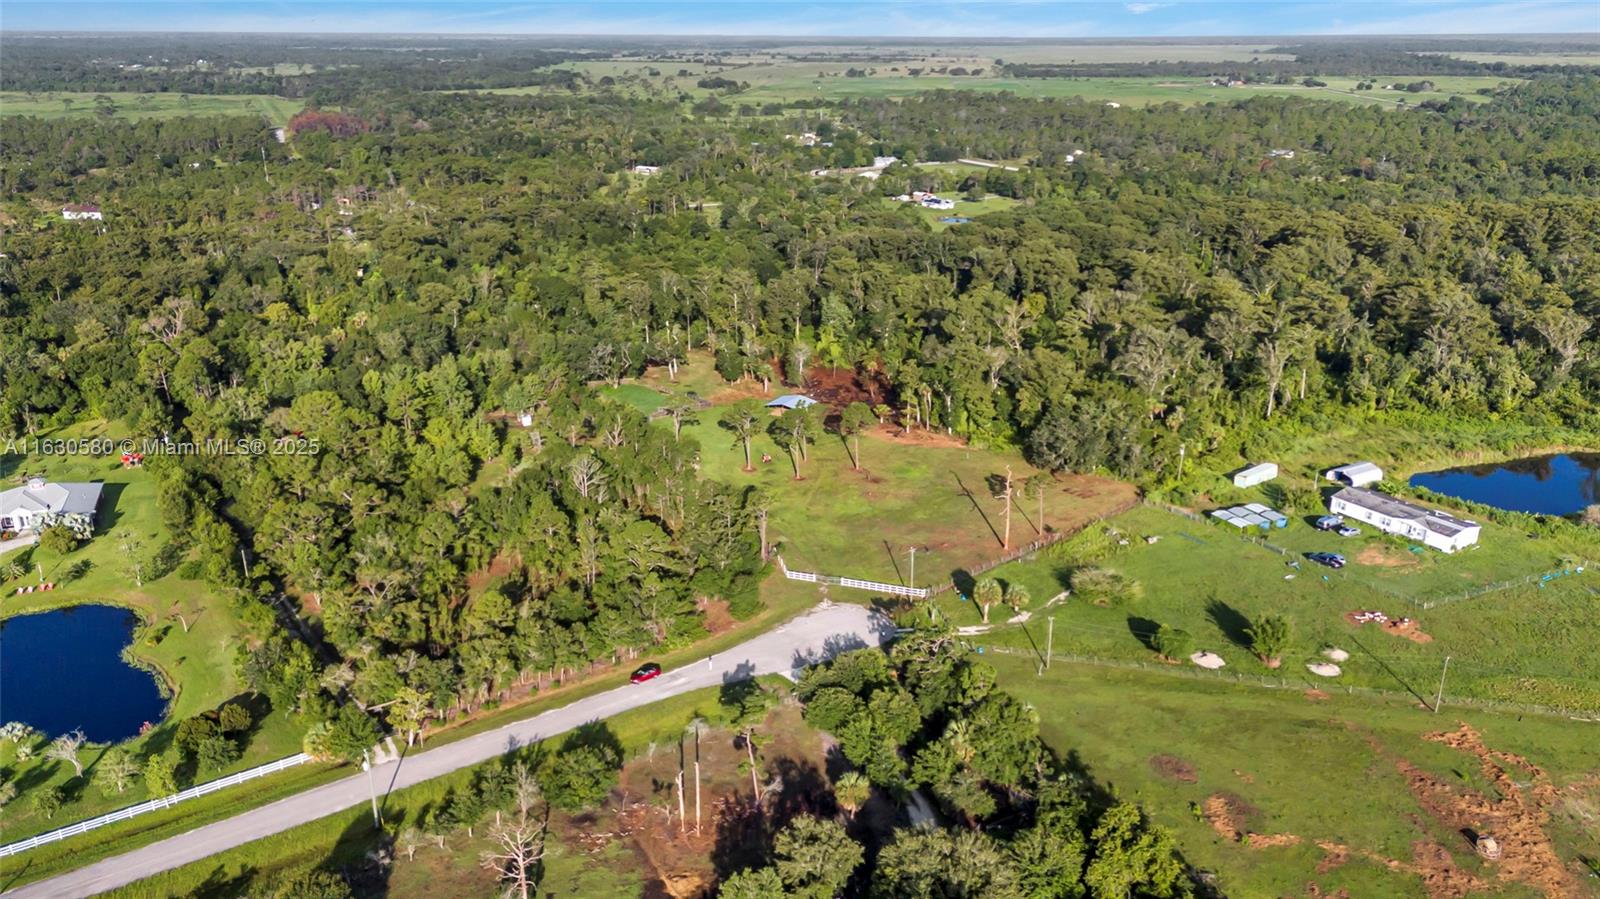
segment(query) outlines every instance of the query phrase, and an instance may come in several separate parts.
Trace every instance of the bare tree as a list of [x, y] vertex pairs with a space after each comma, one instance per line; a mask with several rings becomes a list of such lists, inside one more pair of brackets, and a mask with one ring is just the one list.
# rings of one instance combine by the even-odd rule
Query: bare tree
[[84, 768], [78, 754], [86, 741], [85, 736], [81, 730], [75, 730], [58, 736], [44, 752], [46, 758], [63, 761], [73, 766], [76, 776], [82, 776]]
[[542, 809], [535, 815], [536, 807], [542, 805], [542, 796], [536, 781], [526, 764], [519, 762], [515, 768], [513, 793], [516, 804], [516, 815], [498, 818], [488, 834], [492, 847], [482, 853], [482, 866], [496, 873], [504, 885], [503, 896], [528, 899], [537, 883], [540, 865], [545, 853], [545, 839], [547, 828], [547, 818]]

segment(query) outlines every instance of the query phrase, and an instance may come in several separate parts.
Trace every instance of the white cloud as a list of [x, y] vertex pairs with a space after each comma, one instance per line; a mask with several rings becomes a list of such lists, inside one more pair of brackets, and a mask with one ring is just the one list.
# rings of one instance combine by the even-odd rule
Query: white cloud
[[1126, 3], [1124, 7], [1129, 13], [1136, 15], [1141, 15], [1171, 6], [1173, 4], [1165, 3], [1141, 2]]

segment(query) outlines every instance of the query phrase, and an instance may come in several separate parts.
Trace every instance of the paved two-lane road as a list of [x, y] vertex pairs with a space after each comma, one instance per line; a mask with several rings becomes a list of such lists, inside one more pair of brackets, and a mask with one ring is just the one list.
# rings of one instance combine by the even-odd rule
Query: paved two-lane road
[[[502, 727], [378, 766], [373, 772], [380, 789], [399, 789], [495, 758], [508, 751], [674, 695], [758, 674], [787, 673], [800, 666], [849, 649], [880, 645], [894, 632], [888, 620], [857, 605], [824, 606], [725, 652], [669, 672], [646, 684], [623, 686]], [[244, 813], [76, 870], [3, 893], [5, 899], [61, 899], [92, 896], [370, 801], [366, 774], [357, 774]]]

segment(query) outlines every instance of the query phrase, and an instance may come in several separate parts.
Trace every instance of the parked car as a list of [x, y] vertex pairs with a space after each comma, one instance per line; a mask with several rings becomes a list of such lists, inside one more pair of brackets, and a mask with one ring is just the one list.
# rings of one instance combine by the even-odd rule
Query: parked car
[[1337, 515], [1326, 515], [1317, 519], [1314, 523], [1314, 527], [1320, 530], [1331, 531], [1336, 529], [1344, 525], [1344, 521], [1342, 517]]
[[655, 663], [647, 663], [636, 670], [632, 675], [630, 679], [631, 683], [638, 684], [651, 680], [661, 675], [662, 669], [660, 665]]
[[1307, 558], [1312, 561], [1326, 566], [1331, 568], [1338, 569], [1344, 567], [1346, 563], [1345, 558], [1340, 554], [1328, 552], [1312, 552], [1305, 554]]
[[1353, 537], [1361, 535], [1360, 529], [1352, 526], [1345, 525], [1337, 528], [1336, 533], [1342, 537]]

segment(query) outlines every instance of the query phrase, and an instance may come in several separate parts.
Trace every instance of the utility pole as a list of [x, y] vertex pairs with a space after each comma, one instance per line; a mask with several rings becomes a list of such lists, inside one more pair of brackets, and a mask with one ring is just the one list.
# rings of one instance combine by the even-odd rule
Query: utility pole
[[363, 756], [362, 769], [368, 774], [369, 789], [375, 829], [382, 830], [382, 824], [376, 797], [375, 784], [368, 750], [363, 750]]
[[240, 551], [241, 559], [244, 575], [247, 581], [250, 576], [249, 571], [249, 567], [245, 549], [241, 546]]
[[1186, 442], [1180, 444], [1180, 457], [1178, 469], [1178, 477], [1181, 481], [1183, 474], [1183, 470], [1186, 453]]
[[1007, 464], [1005, 471], [1005, 485], [1004, 492], [1005, 514], [1003, 544], [1003, 549], [1009, 550], [1009, 540], [1011, 528], [1012, 484], [1012, 468]]
[[1442, 703], [1442, 697], [1445, 681], [1451, 656], [1447, 655], [1444, 660], [1438, 689], [1432, 711], [1436, 714], [1439, 710]]
[[910, 556], [909, 567], [909, 585], [912, 589], [916, 589], [915, 568], [915, 559], [918, 548], [914, 545], [908, 548], [909, 558]]
[[1049, 669], [1053, 652], [1053, 640], [1054, 616], [1050, 616], [1047, 620], [1048, 624], [1047, 629], [1047, 647], [1045, 661], [1045, 668]]
[[694, 770], [696, 793], [695, 801], [696, 817], [696, 824], [695, 833], [699, 834], [701, 826], [701, 786], [700, 775], [701, 771], [700, 752], [700, 735], [698, 724], [695, 724], [695, 755]]

